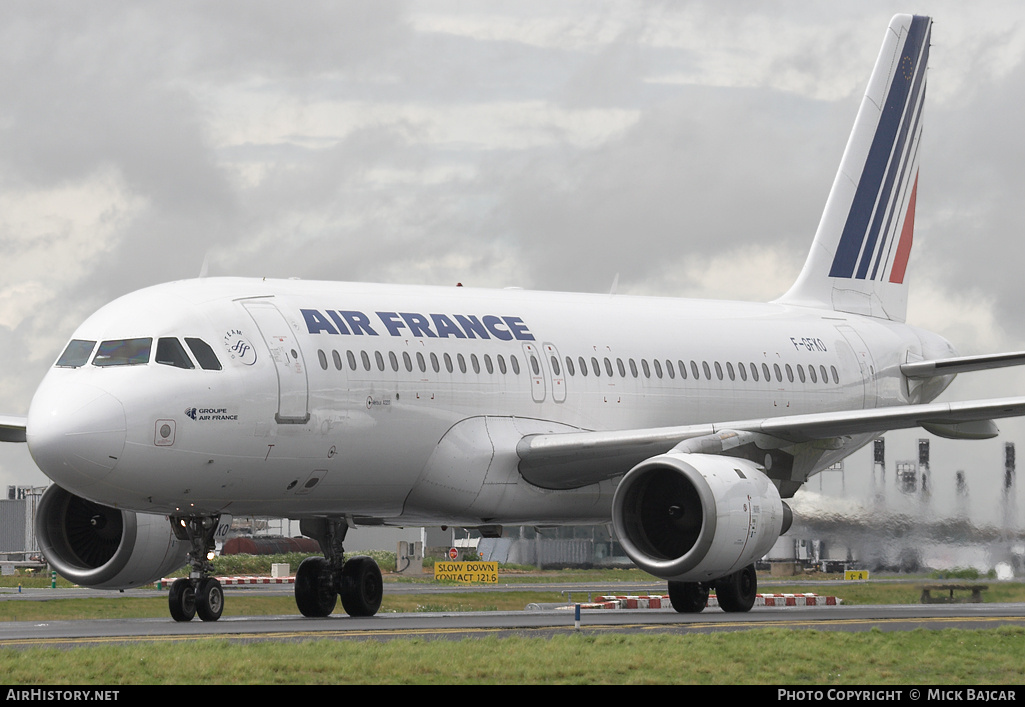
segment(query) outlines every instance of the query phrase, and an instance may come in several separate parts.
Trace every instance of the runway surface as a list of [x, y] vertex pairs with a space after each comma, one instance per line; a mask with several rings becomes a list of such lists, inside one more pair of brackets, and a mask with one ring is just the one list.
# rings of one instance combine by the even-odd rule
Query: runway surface
[[[243, 642], [262, 641], [336, 640], [449, 639], [488, 636], [547, 636], [577, 631], [604, 633], [656, 632], [676, 634], [747, 630], [770, 627], [835, 631], [864, 631], [876, 628], [886, 631], [955, 628], [992, 628], [1004, 625], [1025, 626], [1025, 604], [956, 604], [757, 608], [747, 613], [727, 613], [715, 607], [698, 614], [679, 614], [670, 609], [618, 610], [582, 610], [579, 630], [575, 626], [573, 609], [436, 613], [385, 613], [369, 618], [353, 618], [340, 613], [321, 619], [309, 619], [299, 615], [222, 617], [221, 621], [179, 623], [167, 618], [16, 622], [0, 622], [0, 647], [30, 647], [125, 643], [154, 643], [224, 639]], [[83, 590], [29, 590], [18, 595], [6, 589], [0, 595], [0, 601], [35, 601], [91, 595], [111, 597], [112, 593]], [[226, 602], [238, 593], [290, 593], [290, 587], [258, 587], [226, 590]], [[565, 585], [576, 601], [584, 601], [589, 589], [585, 586]], [[387, 592], [424, 591], [424, 585], [388, 585]], [[117, 596], [153, 596], [152, 590], [134, 590]], [[630, 590], [648, 591], [651, 585], [630, 585]], [[617, 594], [628, 590], [617, 586]], [[514, 585], [516, 591], [525, 585]]]

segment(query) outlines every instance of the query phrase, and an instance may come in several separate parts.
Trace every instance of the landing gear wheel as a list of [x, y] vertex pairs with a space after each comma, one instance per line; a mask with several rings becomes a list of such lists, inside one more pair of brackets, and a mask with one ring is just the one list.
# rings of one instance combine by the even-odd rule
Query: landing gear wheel
[[320, 557], [308, 557], [300, 563], [296, 573], [295, 580], [294, 593], [297, 606], [303, 615], [311, 618], [326, 617], [332, 613], [336, 605], [337, 595], [331, 580], [330, 566], [326, 558]]
[[348, 560], [343, 567], [341, 577], [341, 587], [340, 592], [344, 610], [351, 616], [372, 616], [376, 614], [382, 602], [383, 596], [383, 581], [378, 565], [371, 557], [361, 556]]
[[752, 564], [732, 574], [717, 580], [715, 584], [716, 594], [720, 608], [728, 612], [747, 612], [754, 606], [757, 590], [757, 578], [755, 568]]
[[181, 578], [172, 583], [168, 597], [170, 614], [175, 621], [182, 622], [187, 622], [192, 620], [196, 614], [196, 592], [190, 579]]
[[680, 613], [700, 613], [707, 605], [709, 594], [709, 586], [696, 582], [681, 582], [669, 581], [668, 586], [668, 593], [674, 610]]
[[211, 577], [215, 544], [214, 538], [221, 515], [207, 516], [169, 516], [172, 533], [177, 540], [189, 543], [191, 548], [187, 555], [190, 577], [177, 580], [173, 583], [169, 595], [169, 609], [173, 619], [180, 622], [191, 621], [198, 613], [203, 621], [216, 621], [221, 615], [224, 603], [224, 595], [219, 582]]
[[217, 621], [221, 616], [224, 606], [224, 593], [220, 583], [217, 579], [209, 577], [200, 580], [195, 593], [195, 610], [202, 621]]

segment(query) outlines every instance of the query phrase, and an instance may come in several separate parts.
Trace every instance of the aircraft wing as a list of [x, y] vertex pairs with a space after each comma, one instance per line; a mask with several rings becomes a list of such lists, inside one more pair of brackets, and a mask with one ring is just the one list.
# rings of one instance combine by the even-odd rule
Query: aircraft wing
[[27, 418], [14, 416], [0, 416], [0, 442], [19, 442], [24, 443], [26, 440], [26, 432]]
[[926, 378], [1021, 365], [1025, 365], [1025, 352], [1012, 352], [958, 357], [912, 362], [901, 365], [901, 373], [908, 378]]
[[520, 473], [526, 480], [541, 487], [555, 489], [575, 488], [623, 474], [638, 463], [652, 456], [668, 452], [682, 442], [723, 432], [747, 432], [765, 435], [780, 446], [828, 440], [866, 433], [880, 433], [892, 430], [922, 427], [937, 435], [955, 438], [990, 438], [998, 434], [993, 419], [1025, 416], [1025, 397], [1016, 397], [951, 403], [934, 403], [876, 409], [806, 414], [685, 426], [632, 430], [558, 433], [524, 436], [517, 445]]

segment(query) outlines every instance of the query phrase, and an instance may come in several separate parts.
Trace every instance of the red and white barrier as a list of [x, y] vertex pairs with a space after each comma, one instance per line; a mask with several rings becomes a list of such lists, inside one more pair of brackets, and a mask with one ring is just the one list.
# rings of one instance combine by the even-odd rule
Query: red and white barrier
[[[584, 609], [657, 609], [672, 608], [669, 595], [627, 596], [607, 595], [598, 597], [592, 602], [579, 605]], [[755, 606], [780, 607], [835, 606], [842, 604], [842, 599], [834, 596], [822, 596], [810, 593], [800, 594], [756, 594]], [[718, 607], [717, 596], [710, 594], [707, 607]]]
[[[215, 577], [221, 584], [226, 586], [235, 585], [259, 585], [282, 584], [294, 584], [295, 580], [294, 576], [288, 577], [248, 576], [237, 576], [233, 577]], [[168, 586], [176, 580], [173, 578], [165, 578], [161, 580], [162, 586]]]

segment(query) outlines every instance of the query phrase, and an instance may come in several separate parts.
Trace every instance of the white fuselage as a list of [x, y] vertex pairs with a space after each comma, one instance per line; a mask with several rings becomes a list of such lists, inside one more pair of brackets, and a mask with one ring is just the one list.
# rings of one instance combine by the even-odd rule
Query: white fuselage
[[[28, 442], [39, 467], [62, 487], [98, 502], [135, 511], [373, 518], [389, 523], [579, 522], [608, 519], [614, 482], [554, 492], [529, 485], [517, 472], [512, 435], [571, 429], [612, 430], [680, 425], [898, 405], [932, 400], [949, 380], [910, 393], [898, 365], [921, 358], [952, 355], [951, 346], [937, 336], [889, 321], [793, 306], [521, 291], [239, 279], [203, 279], [159, 285], [124, 297], [102, 308], [78, 328], [73, 339], [91, 342], [151, 338], [155, 349], [161, 337], [202, 339], [215, 351], [221, 370], [204, 369], [192, 354], [190, 369], [154, 361], [117, 365], [54, 366], [40, 385], [29, 415]], [[818, 460], [811, 474], [869, 441], [864, 435]], [[467, 444], [440, 444], [460, 434], [469, 438]]]

